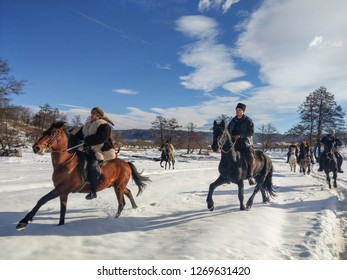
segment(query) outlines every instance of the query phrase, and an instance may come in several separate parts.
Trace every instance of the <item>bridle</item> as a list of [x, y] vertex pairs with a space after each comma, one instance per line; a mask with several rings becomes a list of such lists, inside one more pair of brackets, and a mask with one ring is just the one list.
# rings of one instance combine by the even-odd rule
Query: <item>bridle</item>
[[[47, 150], [53, 153], [61, 154], [69, 150], [70, 149], [62, 150], [64, 151], [55, 150], [51, 149], [51, 146], [56, 140], [58, 144], [59, 143], [61, 139], [60, 134], [58, 130], [54, 131], [49, 135], [50, 138], [46, 141], [41, 144], [45, 145], [44, 151]], [[68, 163], [69, 162], [75, 157], [76, 153], [75, 151], [72, 155], [72, 156], [62, 163], [59, 163], [59, 165], [63, 165]], [[45, 134], [43, 137], [46, 136]]]
[[[51, 147], [51, 146], [55, 140], [56, 140], [58, 144], [60, 140], [60, 136], [58, 131], [54, 131], [49, 135], [49, 139], [47, 141], [43, 141], [42, 144], [45, 146], [43, 150], [47, 150], [51, 152], [60, 153], [61, 151], [52, 150]], [[49, 134], [44, 133], [44, 134], [41, 138], [41, 139]], [[38, 143], [40, 141], [39, 139]]]
[[[217, 141], [218, 148], [224, 153], [229, 153], [234, 147], [237, 141], [237, 140], [233, 142], [231, 138], [231, 136], [228, 130], [226, 129], [225, 128], [222, 134]], [[226, 152], [223, 148], [223, 147], [227, 141], [229, 141], [230, 147]]]

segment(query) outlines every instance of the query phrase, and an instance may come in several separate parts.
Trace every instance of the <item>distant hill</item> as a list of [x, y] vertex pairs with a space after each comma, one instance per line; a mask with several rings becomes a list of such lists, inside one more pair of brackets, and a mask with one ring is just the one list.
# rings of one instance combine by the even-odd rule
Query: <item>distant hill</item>
[[[130, 141], [139, 140], [146, 140], [153, 141], [155, 138], [155, 133], [153, 129], [131, 129], [127, 130], [114, 130], [115, 133], [121, 133], [122, 139]], [[290, 143], [292, 140], [285, 136], [281, 134], [275, 134], [273, 139], [275, 139], [272, 141], [279, 143], [284, 141], [288, 143]], [[212, 143], [213, 139], [213, 135], [212, 132], [203, 132], [199, 131], [200, 133], [206, 137], [207, 137], [209, 143]], [[254, 143], [258, 143], [260, 138], [260, 134], [255, 132], [254, 137]], [[177, 131], [180, 133], [188, 133], [185, 131], [180, 130], [182, 131]]]
[[[153, 141], [155, 138], [155, 131], [152, 129], [130, 129], [128, 130], [114, 130], [114, 133], [121, 133], [122, 139], [131, 141], [134, 140], [144, 140], [142, 139]], [[212, 132], [201, 132], [199, 131], [201, 134], [208, 138], [209, 142], [212, 142], [213, 138]], [[176, 132], [180, 133], [178, 134], [184, 134], [188, 132], [180, 130]]]

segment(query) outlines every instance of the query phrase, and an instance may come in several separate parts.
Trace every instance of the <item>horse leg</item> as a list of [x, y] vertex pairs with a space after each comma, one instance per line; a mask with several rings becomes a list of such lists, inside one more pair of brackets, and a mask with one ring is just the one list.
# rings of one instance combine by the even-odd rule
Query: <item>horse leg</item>
[[250, 198], [249, 199], [246, 204], [247, 209], [250, 209], [252, 207], [254, 198], [255, 196], [258, 192], [260, 188], [261, 187], [257, 184], [254, 189], [254, 191]]
[[116, 194], [118, 202], [118, 209], [115, 218], [118, 218], [121, 214], [122, 210], [123, 210], [126, 203], [124, 197], [125, 190], [129, 179], [128, 180], [124, 180], [121, 182], [120, 182], [114, 187]]
[[325, 172], [326, 174], [326, 180], [328, 184], [330, 189], [331, 189], [331, 183], [330, 179], [329, 172]]
[[17, 224], [16, 228], [17, 230], [21, 230], [25, 229], [29, 221], [32, 221], [35, 215], [40, 208], [42, 206], [49, 201], [59, 196], [57, 189], [54, 189], [40, 199], [39, 200], [33, 209]]
[[210, 184], [209, 189], [208, 195], [206, 199], [207, 205], [208, 210], [213, 211], [214, 209], [214, 203], [212, 197], [214, 191], [216, 187], [217, 187], [223, 184], [224, 183], [226, 183], [225, 179], [221, 176], [219, 176], [214, 182]]
[[237, 183], [238, 187], [238, 196], [240, 204], [240, 210], [243, 211], [241, 210], [246, 210], [246, 208], [243, 202], [244, 202], [244, 184], [243, 180], [240, 180], [238, 184]]
[[67, 206], [68, 195], [61, 195], [60, 198], [60, 218], [58, 226], [63, 225], [64, 225], [65, 221], [65, 217]]
[[176, 169], [174, 167], [175, 161], [174, 159], [172, 162], [173, 169]]
[[130, 201], [132, 205], [132, 208], [135, 209], [137, 208], [137, 206], [134, 199], [132, 194], [130, 190], [127, 188], [126, 188], [124, 192], [124, 193], [128, 198]]
[[160, 165], [163, 169], [164, 166], [162, 164], [163, 160], [160, 161]]
[[310, 172], [310, 165], [308, 165], [307, 169], [307, 173], [309, 176]]
[[269, 203], [270, 203], [270, 199], [266, 192], [266, 191], [262, 186], [260, 189], [262, 196], [263, 202], [264, 204]]
[[337, 181], [336, 183], [337, 177], [337, 172], [336, 170], [333, 174], [333, 180], [334, 180], [333, 184], [334, 188], [337, 188]]

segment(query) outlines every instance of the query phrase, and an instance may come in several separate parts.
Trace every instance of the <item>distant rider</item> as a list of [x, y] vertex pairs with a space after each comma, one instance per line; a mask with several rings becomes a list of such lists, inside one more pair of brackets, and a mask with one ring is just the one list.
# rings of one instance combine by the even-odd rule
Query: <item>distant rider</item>
[[300, 145], [300, 149], [299, 156], [297, 159], [297, 162], [300, 163], [301, 159], [305, 157], [305, 154], [309, 157], [312, 164], [314, 164], [315, 163], [312, 152], [311, 151], [310, 145], [306, 138], [304, 139]]
[[288, 148], [287, 156], [287, 160], [286, 163], [289, 163], [289, 156], [290, 158], [292, 148], [294, 148], [296, 158], [298, 158], [298, 148], [294, 141], [293, 140], [291, 144]]
[[342, 156], [341, 155], [337, 150], [337, 146], [342, 146], [342, 142], [335, 135], [335, 130], [333, 129], [329, 129], [329, 133], [325, 135], [321, 138], [320, 143], [324, 145], [324, 150], [319, 156], [319, 167], [318, 171], [323, 171], [323, 166], [322, 162], [323, 160], [327, 155], [329, 153], [333, 150], [337, 161], [337, 168], [339, 173], [344, 173], [344, 172], [341, 168], [343, 160]]

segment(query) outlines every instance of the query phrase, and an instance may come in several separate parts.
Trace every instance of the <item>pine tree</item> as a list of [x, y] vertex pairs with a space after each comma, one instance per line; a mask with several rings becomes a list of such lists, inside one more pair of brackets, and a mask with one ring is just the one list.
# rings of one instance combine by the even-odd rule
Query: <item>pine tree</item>
[[302, 129], [302, 134], [308, 135], [309, 141], [311, 145], [315, 140], [320, 139], [323, 133], [329, 130], [330, 127], [338, 131], [344, 128], [344, 113], [341, 106], [337, 105], [333, 94], [328, 92], [325, 87], [321, 87], [308, 95], [306, 98], [305, 102], [299, 106], [299, 111], [301, 120], [300, 124]]

